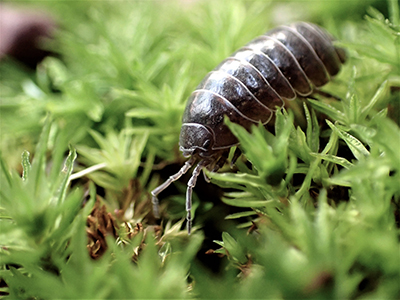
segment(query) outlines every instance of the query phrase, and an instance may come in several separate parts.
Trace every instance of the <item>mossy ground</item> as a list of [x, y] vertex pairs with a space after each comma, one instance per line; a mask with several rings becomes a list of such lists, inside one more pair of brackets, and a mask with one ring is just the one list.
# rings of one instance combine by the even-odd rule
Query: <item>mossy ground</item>
[[[304, 1], [300, 2], [234, 1], [162, 2], [158, 1], [100, 2], [85, 1], [27, 2], [22, 5], [47, 10], [60, 23], [54, 39], [43, 45], [55, 54], [47, 58], [32, 71], [9, 59], [0, 64], [1, 121], [0, 208], [0, 293], [4, 299], [155, 299], [163, 298], [328, 299], [398, 299], [400, 295], [400, 128], [400, 21], [398, 2], [386, 1]], [[342, 100], [316, 95], [314, 99], [298, 99], [290, 108], [277, 112], [274, 123], [266, 129], [257, 127], [250, 133], [233, 124], [228, 124], [240, 140], [243, 154], [232, 171], [227, 165], [218, 173], [207, 173], [213, 183], [207, 184], [200, 179], [194, 197], [195, 231], [188, 237], [185, 227], [185, 177], [160, 195], [162, 218], [160, 223], [152, 216], [150, 191], [179, 169], [184, 161], [178, 150], [178, 138], [186, 99], [202, 78], [224, 58], [253, 38], [276, 25], [299, 19], [318, 23], [332, 33], [348, 54], [348, 60], [339, 75], [322, 89]]]

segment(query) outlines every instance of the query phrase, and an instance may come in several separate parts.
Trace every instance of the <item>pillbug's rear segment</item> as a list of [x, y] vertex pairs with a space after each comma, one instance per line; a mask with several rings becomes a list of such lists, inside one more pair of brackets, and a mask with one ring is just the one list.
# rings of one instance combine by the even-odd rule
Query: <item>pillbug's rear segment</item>
[[231, 55], [206, 76], [189, 98], [186, 108], [183, 115], [180, 137], [180, 149], [185, 157], [191, 157], [178, 173], [172, 176], [163, 184], [152, 191], [154, 211], [155, 216], [159, 218], [159, 212], [157, 195], [188, 171], [199, 160], [188, 183], [186, 199], [187, 222], [188, 232], [191, 233], [191, 220], [192, 190], [196, 183], [197, 178], [203, 168], [216, 172], [225, 162], [230, 148], [238, 144], [237, 140], [224, 123], [224, 116], [228, 117], [230, 121], [238, 124], [249, 130], [252, 124], [266, 124], [271, 118], [275, 110], [282, 108], [287, 100], [292, 100], [299, 96], [308, 96], [317, 88], [322, 86], [338, 73], [345, 60], [344, 50], [333, 46], [333, 38], [322, 29], [314, 24], [300, 22], [285, 26], [280, 26], [255, 39]]

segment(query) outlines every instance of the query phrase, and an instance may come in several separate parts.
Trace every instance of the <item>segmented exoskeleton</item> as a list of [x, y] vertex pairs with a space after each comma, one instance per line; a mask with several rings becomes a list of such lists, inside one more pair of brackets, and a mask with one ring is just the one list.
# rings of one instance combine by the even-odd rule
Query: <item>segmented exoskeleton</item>
[[308, 96], [317, 88], [327, 83], [331, 77], [337, 74], [345, 60], [345, 54], [343, 50], [334, 46], [332, 37], [321, 28], [313, 24], [303, 22], [299, 22], [286, 26], [280, 26], [253, 40], [226, 59], [207, 75], [191, 95], [183, 115], [180, 137], [180, 149], [185, 157], [191, 157], [180, 170], [161, 185], [152, 191], [154, 214], [158, 219], [159, 212], [157, 195], [185, 173], [199, 160], [187, 185], [186, 203], [187, 219], [187, 227], [190, 235], [192, 224], [191, 210], [192, 204], [192, 190], [196, 183], [197, 178], [203, 168], [216, 172], [226, 161], [229, 151], [232, 146], [238, 145], [238, 141], [224, 123], [224, 116], [228, 117], [230, 121], [239, 124], [249, 130], [252, 124], [266, 124], [271, 118], [275, 110], [282, 108], [287, 100], [292, 100], [299, 96]]

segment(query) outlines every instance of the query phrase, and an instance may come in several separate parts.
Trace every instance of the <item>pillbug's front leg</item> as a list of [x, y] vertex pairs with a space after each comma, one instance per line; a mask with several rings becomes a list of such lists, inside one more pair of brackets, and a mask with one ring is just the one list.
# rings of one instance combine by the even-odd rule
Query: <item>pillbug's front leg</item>
[[166, 181], [151, 192], [152, 195], [153, 213], [156, 219], [160, 218], [159, 205], [159, 201], [157, 197], [160, 193], [164, 190], [173, 182], [177, 180], [183, 175], [192, 167], [196, 160], [195, 157], [191, 157], [188, 161], [186, 161], [183, 167], [175, 174], [169, 177], [167, 181]]
[[208, 162], [204, 160], [199, 162], [199, 163], [195, 168], [189, 181], [188, 182], [187, 186], [186, 199], [187, 225], [188, 234], [192, 233], [191, 232], [192, 226], [192, 216], [191, 212], [192, 206], [192, 192], [194, 187], [195, 187], [197, 180], [197, 178], [201, 172], [201, 171], [208, 163]]

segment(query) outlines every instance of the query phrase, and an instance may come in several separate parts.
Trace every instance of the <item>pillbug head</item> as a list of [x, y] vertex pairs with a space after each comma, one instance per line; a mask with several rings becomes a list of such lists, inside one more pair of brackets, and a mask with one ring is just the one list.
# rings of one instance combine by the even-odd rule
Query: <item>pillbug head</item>
[[200, 124], [194, 123], [186, 123], [182, 125], [179, 141], [180, 149], [185, 157], [188, 157], [196, 154], [197, 155], [203, 158], [210, 157], [214, 154], [213, 146], [215, 141], [214, 133], [206, 127]]

